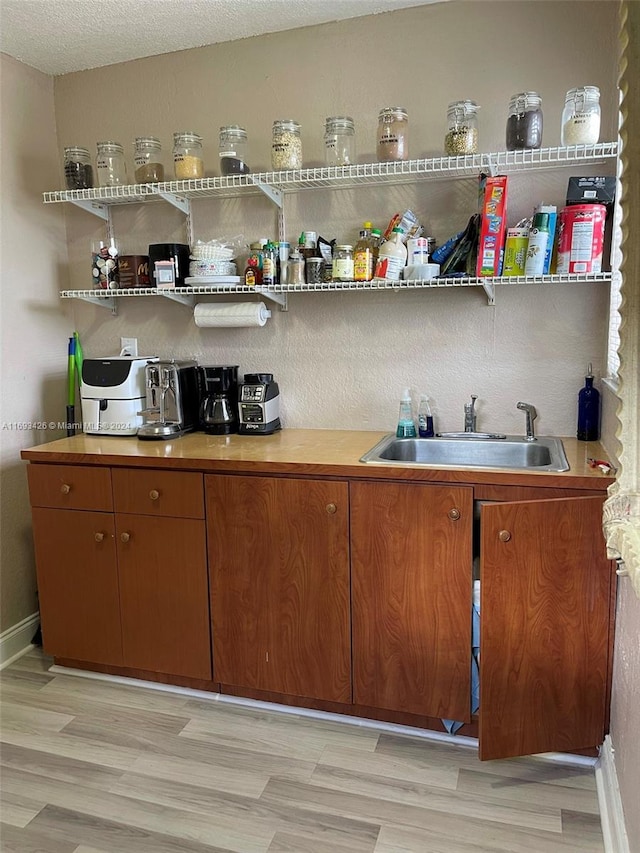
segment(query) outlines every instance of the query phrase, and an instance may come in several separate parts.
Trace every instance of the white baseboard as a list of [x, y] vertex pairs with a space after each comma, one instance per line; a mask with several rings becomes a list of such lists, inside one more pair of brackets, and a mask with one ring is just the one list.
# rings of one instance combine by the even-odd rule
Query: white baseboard
[[0, 634], [0, 670], [4, 668], [27, 652], [33, 647], [31, 641], [36, 631], [39, 620], [39, 614], [36, 612]]
[[600, 750], [600, 754], [596, 768], [596, 781], [605, 849], [605, 853], [630, 853], [624, 818], [623, 810], [615, 766], [614, 751], [610, 735], [607, 735]]

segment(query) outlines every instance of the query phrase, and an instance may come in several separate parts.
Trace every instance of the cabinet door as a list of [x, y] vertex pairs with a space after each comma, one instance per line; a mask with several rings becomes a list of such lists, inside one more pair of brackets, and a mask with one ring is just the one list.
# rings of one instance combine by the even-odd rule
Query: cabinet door
[[113, 665], [122, 665], [122, 650], [118, 583], [113, 515], [107, 513], [34, 507], [32, 512], [40, 612], [44, 649], [53, 656]]
[[609, 664], [610, 599], [614, 574], [606, 555], [602, 529], [602, 497], [579, 498], [486, 505], [482, 508], [481, 571], [480, 759], [490, 759], [552, 751], [567, 751], [599, 745], [603, 741]]
[[224, 684], [340, 702], [351, 702], [348, 525], [348, 488], [346, 482], [277, 478], [207, 475], [206, 492], [215, 678]]
[[351, 522], [354, 701], [358, 704], [470, 722], [471, 611], [472, 607], [472, 487], [359, 482], [350, 484]]
[[151, 516], [116, 514], [116, 523], [122, 620], [124, 665], [129, 667], [206, 680], [211, 680], [211, 665], [205, 523], [192, 519], [156, 518]]

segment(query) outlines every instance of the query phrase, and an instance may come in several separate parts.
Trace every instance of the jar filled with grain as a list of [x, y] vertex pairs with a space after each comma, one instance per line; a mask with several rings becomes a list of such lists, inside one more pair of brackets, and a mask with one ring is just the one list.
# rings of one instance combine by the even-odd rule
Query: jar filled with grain
[[348, 116], [326, 117], [324, 138], [325, 150], [325, 161], [327, 166], [343, 166], [352, 165], [355, 161], [355, 127], [353, 119]]
[[473, 154], [478, 153], [478, 134], [477, 111], [481, 108], [472, 100], [463, 100], [450, 103], [447, 112], [448, 128], [444, 143], [445, 153], [450, 156]]
[[272, 131], [272, 167], [274, 171], [298, 169], [302, 168], [302, 152], [301, 127], [299, 123], [291, 119], [274, 120]]
[[571, 89], [566, 93], [565, 104], [562, 116], [561, 131], [561, 146], [585, 144], [596, 144], [599, 139], [600, 131], [601, 113], [599, 100], [600, 96], [599, 88], [594, 85]]
[[74, 190], [87, 189], [93, 187], [93, 169], [89, 150], [83, 147], [68, 147], [64, 149], [64, 167], [66, 187], [70, 190]]
[[162, 162], [161, 149], [161, 142], [155, 137], [136, 137], [134, 144], [134, 151], [135, 183], [147, 183], [160, 182], [164, 181], [164, 166]]
[[409, 159], [408, 134], [408, 114], [406, 109], [402, 107], [388, 107], [380, 110], [378, 118], [377, 139], [377, 158], [378, 162], [404, 161]]
[[204, 166], [202, 152], [202, 137], [195, 133], [190, 132], [178, 132], [174, 133], [173, 155], [175, 176], [177, 180], [199, 179], [204, 177]]
[[221, 175], [226, 176], [248, 174], [250, 170], [247, 164], [248, 158], [248, 142], [247, 131], [241, 127], [234, 125], [220, 127], [219, 134], [219, 158]]
[[126, 170], [123, 146], [117, 142], [109, 141], [97, 142], [97, 149], [96, 166], [98, 182], [98, 187], [109, 187], [123, 185], [127, 184]]

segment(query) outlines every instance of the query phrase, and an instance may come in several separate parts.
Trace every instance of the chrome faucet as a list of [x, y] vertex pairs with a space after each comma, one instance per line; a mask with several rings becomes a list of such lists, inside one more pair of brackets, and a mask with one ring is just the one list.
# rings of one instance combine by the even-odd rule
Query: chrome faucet
[[517, 402], [517, 409], [524, 411], [526, 416], [526, 430], [525, 441], [535, 441], [536, 439], [534, 432], [534, 421], [537, 417], [537, 412], [534, 405], [522, 402]]
[[476, 433], [476, 422], [475, 403], [477, 399], [477, 395], [471, 395], [471, 403], [464, 403], [464, 429], [465, 433]]

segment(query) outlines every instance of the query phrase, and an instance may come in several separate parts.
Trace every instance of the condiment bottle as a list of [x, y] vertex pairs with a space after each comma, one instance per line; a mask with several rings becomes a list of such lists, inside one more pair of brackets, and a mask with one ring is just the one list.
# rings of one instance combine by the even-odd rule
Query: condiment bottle
[[246, 174], [250, 172], [247, 162], [248, 145], [247, 138], [247, 131], [243, 128], [236, 125], [219, 127], [219, 147], [220, 169], [221, 175], [226, 176], [241, 174]]
[[160, 182], [164, 181], [164, 167], [161, 156], [161, 143], [155, 136], [135, 138], [134, 149], [135, 183], [147, 183]]
[[352, 165], [355, 161], [355, 128], [353, 119], [348, 116], [326, 117], [324, 138], [325, 150], [325, 161], [327, 166], [343, 166]]
[[344, 282], [353, 281], [354, 277], [354, 270], [353, 249], [352, 245], [345, 244], [336, 246], [333, 256], [332, 276], [334, 281], [342, 281]]
[[88, 189], [93, 187], [93, 169], [89, 150], [83, 147], [66, 147], [64, 150], [64, 164], [65, 180], [67, 189], [72, 190]]
[[390, 280], [400, 280], [407, 258], [407, 249], [402, 240], [403, 233], [401, 228], [393, 228], [391, 239], [387, 241], [379, 248], [378, 261], [376, 266], [375, 277]]
[[539, 149], [542, 144], [543, 118], [540, 95], [535, 92], [524, 92], [513, 95], [510, 100], [506, 130], [506, 150], [533, 149]]
[[262, 251], [262, 284], [265, 286], [270, 286], [277, 283], [277, 253], [275, 245], [269, 240], [265, 245]]
[[123, 146], [116, 142], [111, 141], [97, 142], [97, 153], [96, 164], [98, 183], [99, 187], [108, 187], [122, 185], [127, 183]]
[[262, 245], [258, 241], [250, 244], [250, 254], [247, 260], [244, 275], [244, 283], [248, 286], [261, 286], [263, 281], [262, 254]]
[[408, 134], [408, 114], [406, 109], [402, 107], [388, 107], [380, 110], [378, 118], [377, 141], [377, 158], [379, 162], [403, 161], [409, 159]]
[[370, 281], [373, 277], [375, 269], [375, 259], [378, 253], [374, 253], [374, 242], [372, 238], [372, 224], [366, 221], [360, 233], [359, 239], [354, 248], [354, 281]]
[[272, 167], [274, 171], [298, 169], [302, 168], [302, 152], [301, 127], [299, 123], [291, 119], [274, 120], [272, 131]]
[[202, 137], [193, 132], [175, 132], [174, 136], [173, 155], [175, 176], [177, 180], [199, 179], [204, 177], [204, 165], [202, 155]]
[[447, 110], [448, 129], [444, 142], [445, 153], [451, 156], [474, 154], [478, 152], [478, 134], [477, 111], [481, 108], [472, 100], [463, 100], [450, 103]]
[[601, 113], [599, 101], [600, 93], [599, 89], [593, 85], [571, 89], [566, 93], [565, 104], [562, 116], [561, 129], [561, 145], [565, 146], [583, 144], [595, 144], [599, 141]]

